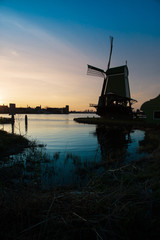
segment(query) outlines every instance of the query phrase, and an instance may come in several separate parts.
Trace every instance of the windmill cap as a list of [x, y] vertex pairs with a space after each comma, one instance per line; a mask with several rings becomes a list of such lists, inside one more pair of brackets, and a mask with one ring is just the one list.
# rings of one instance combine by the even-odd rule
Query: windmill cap
[[106, 73], [108, 75], [121, 74], [126, 72], [127, 70], [127, 74], [128, 76], [129, 72], [127, 65], [125, 65], [121, 66], [112, 68], [109, 68]]

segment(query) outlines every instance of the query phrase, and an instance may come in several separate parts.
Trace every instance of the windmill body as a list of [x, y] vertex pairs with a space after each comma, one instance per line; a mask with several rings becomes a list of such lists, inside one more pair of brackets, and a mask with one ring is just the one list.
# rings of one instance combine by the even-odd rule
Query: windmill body
[[107, 94], [111, 92], [118, 95], [122, 97], [125, 97], [130, 98], [130, 92], [128, 76], [129, 74], [128, 67], [126, 65], [118, 67], [112, 68], [110, 68], [107, 72], [108, 81], [107, 83], [106, 90], [105, 94]]
[[129, 73], [127, 65], [120, 66], [112, 68], [110, 68], [111, 55], [112, 51], [113, 38], [111, 38], [111, 47], [107, 71], [88, 65], [88, 74], [93, 76], [102, 77], [104, 78], [101, 94], [99, 98], [98, 105], [94, 105], [94, 107], [96, 107], [98, 115], [103, 116], [110, 118], [132, 118], [133, 116], [132, 109], [131, 105], [137, 100], [131, 99], [129, 81], [128, 77]]

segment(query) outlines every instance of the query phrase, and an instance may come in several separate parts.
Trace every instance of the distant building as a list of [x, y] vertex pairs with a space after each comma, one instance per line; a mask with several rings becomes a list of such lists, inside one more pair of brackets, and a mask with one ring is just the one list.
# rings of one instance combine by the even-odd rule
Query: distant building
[[56, 114], [68, 114], [69, 112], [69, 105], [65, 105], [67, 106], [63, 108], [49, 108], [51, 107], [46, 108], [47, 113]]
[[64, 108], [63, 107], [63, 112], [64, 114], [68, 114], [69, 112], [69, 105], [65, 105], [67, 106]]
[[36, 108], [32, 108], [28, 106], [27, 107], [27, 108], [22, 107], [18, 107], [17, 109], [16, 104], [11, 103], [10, 105], [9, 103], [9, 107], [4, 105], [0, 105], [0, 113], [7, 113], [11, 115], [20, 114], [69, 114], [69, 105], [67, 105], [63, 108], [45, 108], [47, 109], [41, 108], [41, 105], [39, 106], [34, 107]]
[[41, 104], [40, 106], [36, 106], [35, 110], [39, 110], [37, 111], [41, 110]]
[[36, 106], [35, 110], [34, 108], [35, 112], [35, 113], [39, 114], [37, 113], [41, 114], [44, 113], [45, 110], [41, 108], [41, 104], [40, 106]]
[[149, 124], [150, 123], [160, 124], [160, 95], [155, 98], [148, 101], [142, 104], [141, 109], [145, 114], [146, 116], [146, 120]]
[[0, 113], [3, 113], [8, 114], [9, 112], [9, 107], [6, 105], [0, 105]]
[[13, 115], [12, 116], [16, 114], [16, 104], [14, 103], [10, 103], [9, 106], [9, 115]]

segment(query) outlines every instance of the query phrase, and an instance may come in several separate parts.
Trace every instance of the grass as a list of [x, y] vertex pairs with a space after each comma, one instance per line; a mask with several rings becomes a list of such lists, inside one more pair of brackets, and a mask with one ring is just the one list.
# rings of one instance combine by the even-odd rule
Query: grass
[[155, 156], [155, 152], [159, 152], [160, 150], [160, 128], [158, 127], [156, 128], [151, 129], [153, 130], [148, 129], [148, 131], [146, 128], [145, 134], [145, 138], [144, 140], [140, 142], [140, 151], [146, 151], [150, 153], [154, 153]]
[[[104, 239], [115, 240], [123, 239], [130, 240], [141, 239], [150, 240], [159, 239], [160, 233], [160, 215], [160, 154], [160, 129], [153, 129], [146, 129], [145, 139], [141, 142], [140, 151], [149, 151], [149, 155], [146, 159], [123, 166], [117, 168], [111, 167], [103, 172], [100, 176], [96, 175], [92, 176], [86, 187], [83, 187], [80, 192], [76, 189], [64, 187], [54, 188], [50, 190], [42, 190], [38, 185], [30, 184], [13, 184], [12, 179], [22, 168], [17, 164], [16, 168], [1, 169], [0, 174], [0, 231], [0, 235], [1, 239], [17, 239], [21, 240], [44, 239], [48, 240], [53, 239], [55, 240], [60, 239], [69, 240], [73, 239], [82, 240], [91, 239], [100, 240]], [[67, 156], [77, 161], [74, 156], [69, 155]], [[59, 154], [53, 157], [58, 160]]]
[[2, 130], [0, 130], [0, 158], [14, 154], [18, 153], [24, 150], [24, 148], [29, 147], [29, 140], [20, 135], [12, 134], [6, 132]]

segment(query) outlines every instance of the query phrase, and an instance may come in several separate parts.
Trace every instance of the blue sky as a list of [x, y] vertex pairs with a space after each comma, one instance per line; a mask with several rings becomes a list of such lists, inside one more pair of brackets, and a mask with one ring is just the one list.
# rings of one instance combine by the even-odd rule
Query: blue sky
[[132, 1], [120, 0], [106, 1], [102, 0], [96, 1], [85, 0], [75, 1], [70, 0], [66, 1], [62, 0], [57, 1], [45, 0], [35, 1], [37, 0], [0, 0], [0, 30], [1, 34], [0, 43], [0, 68], [1, 78], [0, 103], [8, 104], [10, 102], [14, 102], [19, 106], [25, 105], [35, 106], [40, 104], [43, 106], [63, 106], [68, 103], [73, 111], [75, 109], [79, 110], [88, 109], [90, 103], [97, 103], [101, 90], [103, 79], [89, 76], [86, 75], [87, 68], [87, 64], [89, 64], [106, 69], [110, 47], [109, 36], [114, 36], [114, 45], [111, 63], [111, 67], [124, 64], [127, 59], [130, 74], [129, 78], [132, 98], [139, 100], [135, 107], [138, 109], [143, 102], [160, 94], [160, 71], [159, 67], [160, 57], [160, 0]]

